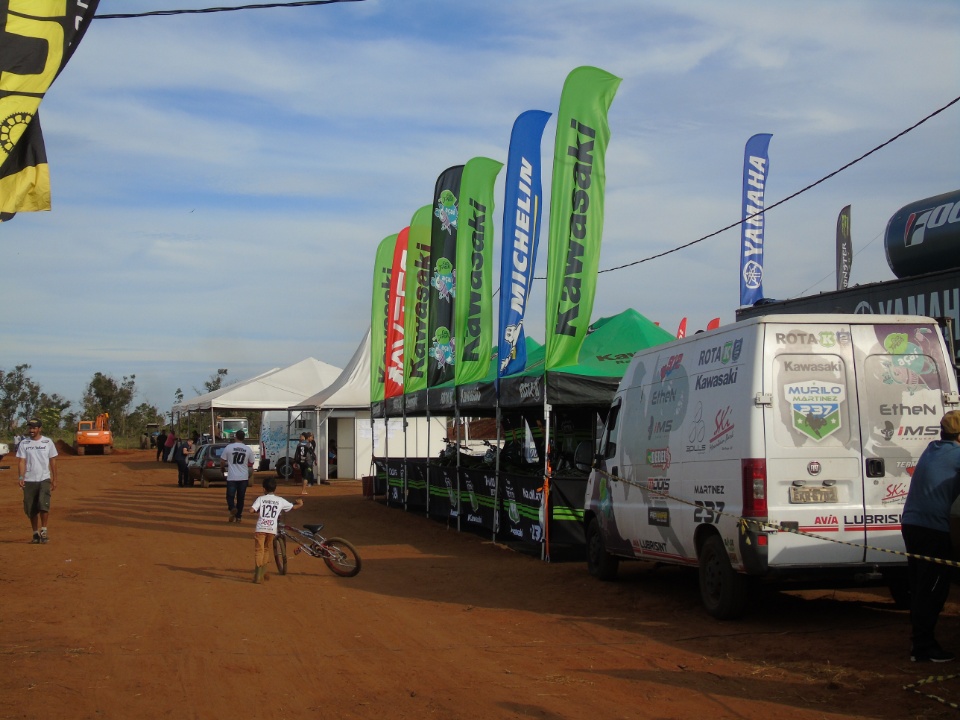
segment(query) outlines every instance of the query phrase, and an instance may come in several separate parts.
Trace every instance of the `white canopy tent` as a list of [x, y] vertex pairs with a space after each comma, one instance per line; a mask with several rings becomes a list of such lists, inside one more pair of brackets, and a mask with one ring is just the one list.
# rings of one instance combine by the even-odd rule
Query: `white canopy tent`
[[[385, 442], [388, 429], [392, 449], [403, 448], [403, 435], [402, 418], [392, 418], [387, 426], [382, 418], [372, 425], [370, 408], [371, 348], [369, 329], [346, 367], [335, 381], [312, 396], [290, 407], [289, 411], [316, 411], [316, 428], [314, 432], [318, 446], [319, 477], [325, 479], [331, 476], [330, 449], [335, 448], [337, 478], [357, 478], [369, 472], [375, 451], [380, 456], [385, 454]], [[415, 444], [418, 452], [430, 454], [426, 418], [409, 418], [406, 438]], [[433, 436], [441, 448], [446, 424], [446, 418], [431, 418], [430, 422], [435, 424]]]
[[211, 409], [257, 410], [284, 409], [326, 388], [340, 376], [342, 369], [310, 357], [285, 368], [272, 370], [254, 377], [184, 401], [172, 407], [174, 412], [186, 412]]
[[291, 405], [317, 393], [328, 386], [340, 376], [342, 369], [311, 357], [284, 368], [276, 368], [253, 377], [179, 403], [173, 407], [173, 413], [210, 412], [211, 435], [215, 433], [215, 413], [219, 410], [233, 410], [237, 411], [286, 409]]

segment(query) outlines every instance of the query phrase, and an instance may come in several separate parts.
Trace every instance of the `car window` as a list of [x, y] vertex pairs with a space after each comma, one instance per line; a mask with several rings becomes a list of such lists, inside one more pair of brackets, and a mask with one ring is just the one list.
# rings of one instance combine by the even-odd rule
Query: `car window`
[[214, 457], [218, 459], [221, 457], [222, 453], [226, 446], [213, 446], [210, 450]]

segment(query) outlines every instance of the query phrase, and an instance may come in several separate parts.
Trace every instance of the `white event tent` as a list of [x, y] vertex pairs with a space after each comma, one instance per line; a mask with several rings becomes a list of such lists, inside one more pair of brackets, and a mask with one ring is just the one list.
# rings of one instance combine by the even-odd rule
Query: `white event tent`
[[[319, 478], [330, 478], [331, 470], [328, 448], [336, 448], [336, 470], [338, 478], [358, 478], [370, 471], [373, 455], [385, 456], [387, 428], [392, 451], [403, 450], [404, 436], [401, 418], [391, 418], [387, 426], [382, 418], [372, 424], [370, 408], [371, 350], [370, 330], [369, 329], [346, 367], [335, 381], [315, 394], [289, 407], [289, 412], [316, 411], [316, 428], [314, 432], [318, 446]], [[408, 418], [407, 441], [413, 443], [417, 452], [430, 454], [426, 418]], [[446, 424], [446, 418], [431, 418], [436, 444], [441, 448]]]
[[210, 411], [212, 428], [214, 425], [214, 415], [217, 410], [274, 410], [285, 409], [322, 390], [339, 378], [342, 369], [310, 357], [285, 368], [276, 368], [253, 377], [178, 403], [172, 409], [175, 414], [182, 413]]

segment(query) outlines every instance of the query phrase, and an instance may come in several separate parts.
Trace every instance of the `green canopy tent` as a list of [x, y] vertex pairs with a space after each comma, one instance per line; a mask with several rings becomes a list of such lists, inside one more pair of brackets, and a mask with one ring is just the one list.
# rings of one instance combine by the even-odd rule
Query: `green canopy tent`
[[598, 319], [590, 327], [581, 347], [576, 365], [563, 367], [545, 373], [545, 347], [528, 348], [526, 370], [500, 379], [500, 407], [525, 407], [544, 404], [544, 400], [552, 405], [567, 405], [597, 407], [607, 407], [632, 357], [637, 351], [675, 340], [674, 336], [661, 328], [635, 310], [628, 309], [616, 315]]
[[548, 371], [546, 375], [547, 402], [553, 405], [568, 405], [604, 407], [608, 406], [633, 356], [639, 351], [672, 341], [675, 337], [633, 309], [628, 309], [617, 315], [599, 319], [591, 325], [581, 347], [577, 364]]

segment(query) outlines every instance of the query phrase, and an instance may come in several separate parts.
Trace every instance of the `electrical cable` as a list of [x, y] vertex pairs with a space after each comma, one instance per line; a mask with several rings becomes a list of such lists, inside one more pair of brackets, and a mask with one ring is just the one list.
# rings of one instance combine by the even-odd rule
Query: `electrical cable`
[[666, 251], [649, 256], [640, 260], [609, 268], [599, 270], [598, 274], [622, 269], [636, 265], [671, 254], [699, 243], [740, 225], [746, 221], [771, 210], [804, 193], [856, 164], [915, 129], [921, 125], [960, 101], [960, 95], [906, 129], [860, 156], [825, 176], [788, 196], [741, 220], [687, 243]]
[[126, 19], [159, 16], [166, 16], [192, 14], [203, 14], [258, 9], [267, 9], [283, 7], [298, 7], [333, 4], [345, 2], [361, 2], [365, 0], [296, 0], [292, 2], [281, 2], [245, 5], [241, 6], [203, 8], [197, 9], [161, 10], [136, 13], [94, 15], [94, 19]]

